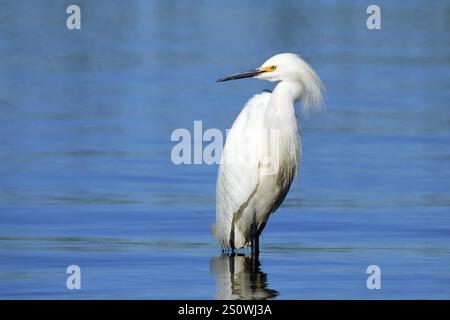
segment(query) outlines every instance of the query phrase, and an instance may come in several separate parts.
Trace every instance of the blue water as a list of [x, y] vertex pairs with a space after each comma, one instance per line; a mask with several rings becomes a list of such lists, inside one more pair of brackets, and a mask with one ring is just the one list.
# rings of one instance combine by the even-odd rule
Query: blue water
[[[362, 1], [173, 1], [76, 1], [82, 9], [82, 30], [66, 30], [66, 1], [7, 1], [0, 2], [0, 204], [0, 299], [158, 298], [179, 299], [250, 298], [300, 299], [383, 298], [450, 298], [450, 30], [450, 4], [446, 1], [377, 1], [382, 11], [382, 30], [371, 31], [366, 28], [368, 2]], [[193, 129], [195, 119], [203, 121], [203, 128], [228, 129], [245, 101], [255, 93], [273, 85], [252, 79], [216, 84], [216, 78], [257, 66], [273, 54], [286, 51], [300, 53], [317, 71], [326, 86], [326, 110], [306, 117], [298, 113], [302, 128], [304, 154], [299, 179], [263, 233], [260, 266], [256, 270], [247, 256], [223, 257], [209, 230], [215, 219], [215, 197], [216, 165], [173, 165], [170, 155], [175, 143], [169, 139], [176, 128]], [[81, 290], [66, 289], [66, 267], [75, 264], [81, 268]], [[366, 268], [373, 264], [381, 267], [381, 290], [368, 290]]]

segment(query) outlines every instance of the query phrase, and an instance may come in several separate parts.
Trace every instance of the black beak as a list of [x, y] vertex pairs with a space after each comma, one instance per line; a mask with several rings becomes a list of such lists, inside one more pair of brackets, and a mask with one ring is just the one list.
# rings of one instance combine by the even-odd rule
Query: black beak
[[218, 79], [217, 82], [221, 82], [238, 79], [253, 77], [263, 72], [265, 72], [258, 69], [252, 69], [254, 70], [250, 70], [233, 74], [229, 76], [222, 78]]

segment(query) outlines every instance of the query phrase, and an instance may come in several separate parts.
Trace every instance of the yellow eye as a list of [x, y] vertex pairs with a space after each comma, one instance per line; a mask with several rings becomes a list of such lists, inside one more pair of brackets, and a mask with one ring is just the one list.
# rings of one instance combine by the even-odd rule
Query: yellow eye
[[275, 66], [271, 66], [270, 69], [270, 71], [274, 71], [278, 68]]

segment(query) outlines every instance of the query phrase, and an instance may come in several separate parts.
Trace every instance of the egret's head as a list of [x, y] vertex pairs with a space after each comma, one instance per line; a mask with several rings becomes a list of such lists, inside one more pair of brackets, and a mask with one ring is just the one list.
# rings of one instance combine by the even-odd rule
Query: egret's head
[[300, 98], [305, 109], [312, 107], [318, 108], [322, 103], [323, 85], [316, 73], [312, 69], [304, 60], [297, 55], [292, 53], [281, 53], [270, 58], [259, 67], [248, 71], [236, 73], [224, 78], [217, 80], [219, 82], [237, 79], [253, 77], [253, 78], [278, 82], [287, 82], [292, 83], [298, 87], [301, 93]]
[[290, 53], [282, 53], [274, 56], [270, 58], [265, 62], [257, 69], [261, 72], [254, 77], [260, 79], [279, 82], [280, 81], [300, 81], [302, 76], [303, 70], [307, 65], [298, 55]]

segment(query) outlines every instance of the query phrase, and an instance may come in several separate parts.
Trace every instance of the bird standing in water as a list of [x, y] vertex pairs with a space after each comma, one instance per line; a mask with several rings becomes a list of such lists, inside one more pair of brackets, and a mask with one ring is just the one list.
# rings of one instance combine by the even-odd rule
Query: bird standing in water
[[224, 251], [251, 246], [251, 256], [259, 256], [259, 237], [272, 213], [281, 205], [289, 190], [292, 180], [297, 173], [298, 165], [301, 155], [301, 145], [299, 128], [293, 105], [299, 100], [304, 111], [320, 108], [322, 104], [323, 86], [319, 78], [309, 65], [295, 53], [281, 53], [270, 58], [258, 68], [234, 74], [218, 80], [218, 82], [253, 77], [253, 78], [277, 82], [273, 91], [264, 91], [252, 97], [246, 104], [234, 122], [228, 134], [219, 169], [216, 190], [216, 222], [214, 232]]

